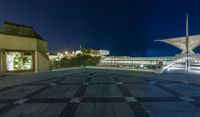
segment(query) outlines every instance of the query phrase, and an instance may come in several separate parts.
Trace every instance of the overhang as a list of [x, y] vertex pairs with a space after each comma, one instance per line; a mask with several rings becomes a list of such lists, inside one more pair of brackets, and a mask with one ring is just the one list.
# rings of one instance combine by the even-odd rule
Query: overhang
[[[181, 52], [184, 53], [186, 52], [186, 43], [185, 45], [186, 41], [186, 37], [176, 37], [178, 38], [174, 38], [159, 40], [155, 40], [157, 41], [166, 43], [178, 48], [183, 51]], [[188, 47], [189, 53], [195, 53], [192, 51], [200, 45], [200, 35], [191, 35], [193, 36], [189, 36], [189, 40]]]

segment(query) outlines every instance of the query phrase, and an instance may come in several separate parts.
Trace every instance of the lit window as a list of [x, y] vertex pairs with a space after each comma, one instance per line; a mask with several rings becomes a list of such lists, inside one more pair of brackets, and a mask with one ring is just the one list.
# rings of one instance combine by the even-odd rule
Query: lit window
[[28, 70], [32, 70], [33, 68], [33, 53], [29, 52], [6, 52], [6, 65], [7, 71], [17, 71]]

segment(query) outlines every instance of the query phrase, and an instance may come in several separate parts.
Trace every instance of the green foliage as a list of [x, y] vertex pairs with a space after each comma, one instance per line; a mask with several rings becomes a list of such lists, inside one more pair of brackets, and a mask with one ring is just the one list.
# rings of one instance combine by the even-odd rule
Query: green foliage
[[81, 48], [81, 51], [83, 55], [87, 55], [90, 54], [91, 50], [90, 48]]
[[61, 68], [61, 64], [60, 61], [51, 61], [50, 66], [51, 71], [52, 69], [56, 69]]
[[90, 55], [86, 54], [77, 54], [79, 55], [70, 58], [66, 57], [64, 57], [60, 60], [62, 61], [55, 61], [51, 63], [51, 69], [65, 68], [69, 67], [73, 67], [86, 66], [95, 66], [99, 63], [100, 59], [100, 57], [94, 57]]

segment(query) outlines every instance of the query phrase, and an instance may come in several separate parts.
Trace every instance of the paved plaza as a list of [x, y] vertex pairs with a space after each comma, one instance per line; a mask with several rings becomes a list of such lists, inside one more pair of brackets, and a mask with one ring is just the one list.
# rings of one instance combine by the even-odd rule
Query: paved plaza
[[100, 70], [84, 69], [82, 70], [57, 72], [60, 74], [45, 79], [14, 86], [6, 87], [0, 89], [0, 117], [200, 117], [200, 85], [195, 83], [179, 81], [167, 80], [167, 74], [165, 74], [165, 78], [151, 77], [146, 77], [148, 73], [128, 71], [130, 72], [111, 70]]

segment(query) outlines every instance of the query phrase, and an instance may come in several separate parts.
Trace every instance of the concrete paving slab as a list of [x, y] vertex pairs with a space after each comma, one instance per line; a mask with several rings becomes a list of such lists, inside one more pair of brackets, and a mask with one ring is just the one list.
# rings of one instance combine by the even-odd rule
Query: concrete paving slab
[[200, 115], [200, 113], [198, 112], [169, 112], [163, 111], [165, 112], [161, 111], [163, 112], [149, 112], [149, 115], [152, 117], [199, 117]]
[[60, 80], [60, 78], [53, 78], [55, 79], [51, 79], [42, 81], [37, 82], [36, 84], [47, 84], [55, 82]]
[[124, 82], [128, 82], [128, 83], [132, 82], [137, 83], [138, 82], [142, 83], [146, 82], [146, 81], [142, 79], [135, 76], [128, 76], [124, 75], [126, 76], [118, 76], [119, 81]]
[[180, 99], [186, 102], [194, 102], [195, 100], [191, 98], [186, 96], [181, 96], [183, 97], [177, 97]]
[[51, 87], [47, 90], [41, 92], [35, 95], [34, 98], [71, 98], [79, 88], [81, 86], [79, 85], [55, 85], [57, 86], [53, 86]]
[[137, 102], [137, 100], [133, 97], [125, 97], [126, 101], [129, 102]]
[[74, 97], [76, 98], [72, 98], [70, 101], [70, 103], [80, 103], [81, 102], [81, 98], [79, 97]]
[[63, 80], [58, 83], [80, 83], [84, 82], [87, 78], [87, 76], [73, 77], [68, 77], [70, 76], [67, 77]]
[[120, 91], [116, 85], [112, 84], [96, 84], [94, 85], [90, 85], [87, 89], [84, 95], [84, 97], [123, 97]]
[[0, 104], [0, 109], [6, 106], [8, 104]]
[[166, 87], [179, 93], [185, 96], [200, 96], [200, 93], [196, 93], [200, 91], [200, 87], [195, 86], [188, 84], [183, 83], [179, 83], [177, 84], [162, 84], [162, 86]]
[[0, 99], [9, 99], [18, 98], [16, 99], [21, 98], [22, 98], [28, 95], [29, 94], [30, 94], [44, 87], [45, 86], [21, 86], [19, 87], [14, 88], [1, 92], [0, 93]]
[[164, 83], [168, 83], [173, 82], [173, 81], [165, 79], [162, 79], [162, 77], [160, 78], [153, 78], [143, 77], [150, 82]]
[[173, 96], [173, 95], [153, 85], [147, 84], [124, 84], [130, 92], [134, 97], [168, 97]]
[[105, 77], [94, 77], [91, 81], [91, 83], [104, 83], [102, 82], [110, 83], [114, 83], [114, 77], [113, 79], [111, 75], [110, 75], [107, 77], [103, 76]]
[[[128, 105], [128, 104], [124, 102], [119, 102], [121, 103], [81, 103], [77, 109], [76, 114], [75, 112], [75, 117], [83, 117], [81, 116], [86, 115], [94, 117], [134, 117], [134, 115], [132, 111]], [[84, 115], [81, 115], [82, 114]]]
[[93, 114], [87, 113], [78, 113], [78, 112], [74, 114], [74, 117], [94, 117]]
[[196, 107], [193, 105], [189, 103], [183, 102], [141, 102], [142, 105], [147, 112], [163, 112], [161, 111], [168, 112], [200, 112], [200, 108]]
[[46, 117], [44, 116], [49, 117], [59, 117], [59, 115], [62, 111], [66, 105], [67, 104], [61, 103], [57, 103], [53, 104], [47, 103], [44, 104], [40, 103], [32, 104], [26, 103], [28, 104], [23, 104], [16, 107], [11, 110], [6, 114], [3, 116], [1, 117], [22, 117], [20, 116], [25, 117]]
[[76, 113], [82, 113], [93, 114], [94, 112], [94, 111], [96, 104], [94, 103], [81, 103], [80, 105], [79, 103], [78, 109], [77, 107]]
[[[38, 75], [29, 76], [32, 80], [24, 81], [27, 78], [23, 78], [15, 82], [16, 78], [6, 79], [2, 80], [12, 84], [6, 86], [13, 86], [17, 84], [27, 82], [28, 84], [2, 89], [0, 89], [0, 117], [64, 117], [68, 116], [73, 117], [142, 117], [187, 117], [199, 117], [200, 113], [200, 105], [199, 101], [200, 97], [200, 86], [190, 82], [191, 80], [187, 82], [178, 82], [169, 80], [164, 80], [170, 77], [172, 79], [180, 76], [185, 81], [185, 77], [181, 75], [168, 75], [170, 74], [157, 75], [150, 73], [108, 70], [81, 69], [83, 70], [67, 71], [61, 71], [54, 74], [52, 73], [46, 73], [42, 75]], [[41, 78], [41, 82], [32, 78]], [[48, 79], [54, 75], [55, 79]]]

